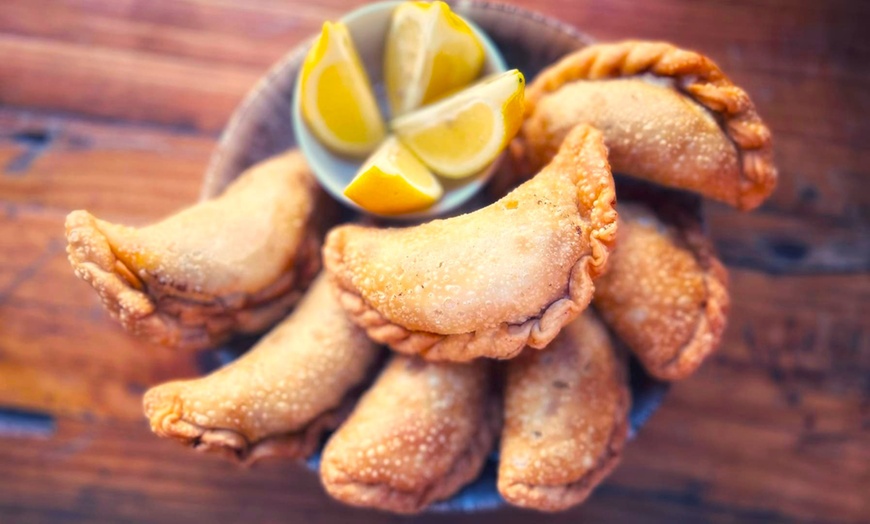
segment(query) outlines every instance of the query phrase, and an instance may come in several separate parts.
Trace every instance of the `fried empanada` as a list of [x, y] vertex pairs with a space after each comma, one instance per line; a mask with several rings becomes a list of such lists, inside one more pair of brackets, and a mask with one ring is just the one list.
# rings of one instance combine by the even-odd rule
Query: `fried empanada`
[[467, 364], [426, 362], [415, 357], [395, 355], [375, 383], [364, 395], [348, 419], [332, 436], [324, 449], [320, 469], [322, 482], [330, 495], [347, 504], [370, 507], [400, 513], [416, 513], [432, 503], [449, 497], [478, 475], [491, 448], [500, 424], [498, 397], [491, 391], [488, 361], [480, 360]]
[[620, 215], [619, 236], [608, 267], [608, 272], [596, 282], [594, 303], [603, 318], [618, 336], [638, 358], [650, 374], [662, 380], [675, 380], [684, 378], [694, 372], [704, 359], [718, 347], [726, 323], [729, 301], [727, 290], [727, 271], [715, 256], [709, 241], [702, 233], [698, 223], [668, 223], [641, 204], [621, 202], [619, 206]]
[[567, 133], [578, 123], [590, 124], [603, 131], [613, 172], [635, 176], [668, 186], [692, 191], [746, 210], [756, 207], [772, 193], [778, 177], [773, 162], [770, 131], [760, 118], [747, 93], [733, 84], [711, 60], [703, 55], [658, 42], [627, 41], [622, 43], [591, 45], [567, 56], [541, 73], [526, 91], [526, 119], [518, 141], [531, 169], [544, 164], [555, 154]]
[[141, 228], [116, 225], [96, 218], [86, 211], [73, 211], [66, 219], [67, 252], [76, 274], [97, 290], [108, 312], [130, 332], [166, 346], [195, 349], [214, 346], [236, 332], [259, 332], [285, 315], [320, 268], [320, 249], [325, 218], [330, 216], [325, 198], [299, 151], [291, 151], [258, 164], [246, 171], [217, 198], [197, 204], [155, 224]]
[[370, 337], [404, 353], [419, 354], [430, 360], [466, 361], [476, 357], [511, 358], [527, 345], [540, 349], [556, 336], [562, 326], [575, 318], [591, 301], [593, 281], [603, 269], [617, 228], [614, 187], [600, 133], [589, 126], [579, 126], [568, 135], [558, 155], [540, 173], [492, 205], [469, 214], [402, 229], [384, 229], [347, 225], [331, 230], [324, 245], [324, 263], [340, 293], [342, 302], [354, 321], [366, 329]]
[[237, 360], [205, 377], [166, 383], [149, 390], [144, 397], [144, 410], [154, 432], [160, 436], [178, 440], [199, 450], [227, 452], [232, 456], [249, 461], [272, 455], [304, 457], [314, 451], [324, 431], [336, 427], [349, 410], [355, 387], [361, 383], [377, 357], [378, 349], [359, 327], [350, 322], [333, 293], [325, 277], [321, 275], [312, 285], [294, 312], [271, 331], [247, 353]]
[[566, 327], [548, 347], [539, 352], [527, 352], [508, 363], [505, 390], [504, 425], [497, 482], [499, 492], [509, 504], [546, 511], [562, 510], [582, 502], [618, 463], [627, 434], [630, 400], [625, 359], [615, 353], [608, 332], [590, 310]]

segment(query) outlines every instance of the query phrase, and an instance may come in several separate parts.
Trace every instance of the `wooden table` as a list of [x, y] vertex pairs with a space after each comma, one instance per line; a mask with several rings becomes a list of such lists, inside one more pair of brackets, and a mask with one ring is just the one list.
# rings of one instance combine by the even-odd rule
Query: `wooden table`
[[[147, 387], [172, 378], [198, 375], [213, 356], [183, 354], [134, 340], [107, 318], [89, 286], [75, 279], [63, 253], [62, 219], [71, 209], [86, 208], [100, 216], [131, 224], [144, 224], [194, 201], [215, 140], [239, 100], [271, 63], [329, 19], [363, 2], [338, 0], [2, 0], [0, 7], [0, 445], [0, 522], [394, 522], [399, 518], [344, 507], [325, 497], [315, 476], [290, 463], [277, 461], [246, 470], [152, 436], [141, 413], [140, 397]], [[782, 182], [773, 198], [758, 212], [744, 215], [720, 205], [707, 206], [709, 227], [731, 272], [734, 307], [723, 348], [696, 376], [675, 385], [665, 405], [627, 450], [622, 466], [583, 507], [554, 517], [510, 510], [479, 516], [425, 516], [420, 522], [689, 522], [870, 521], [870, 123], [870, 6], [867, 2], [796, 0], [514, 0], [518, 4], [561, 18], [604, 40], [631, 37], [665, 39], [706, 52], [750, 92], [773, 129]]]

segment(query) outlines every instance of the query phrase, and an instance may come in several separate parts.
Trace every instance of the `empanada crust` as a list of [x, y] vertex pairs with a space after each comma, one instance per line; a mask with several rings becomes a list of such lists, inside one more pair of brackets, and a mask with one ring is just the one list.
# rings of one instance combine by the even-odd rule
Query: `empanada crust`
[[478, 357], [511, 358], [527, 345], [541, 349], [588, 305], [593, 288], [592, 280], [603, 271], [616, 232], [615, 189], [599, 131], [580, 125], [567, 137], [558, 155], [539, 174], [492, 205], [469, 214], [402, 229], [380, 229], [351, 225], [334, 228], [324, 244], [324, 261], [348, 313], [374, 339], [404, 353], [419, 354], [430, 360], [466, 361]]
[[597, 281], [594, 301], [595, 307], [617, 335], [638, 358], [650, 374], [662, 380], [677, 380], [689, 376], [718, 346], [725, 328], [730, 301], [727, 289], [727, 271], [715, 256], [712, 245], [702, 233], [698, 223], [668, 224], [643, 205], [623, 201], [620, 205], [620, 234], [606, 274]]
[[627, 436], [630, 396], [625, 358], [616, 354], [606, 329], [591, 311], [587, 311], [567, 326], [549, 346], [540, 352], [528, 352], [507, 363], [505, 391], [505, 415], [497, 483], [499, 492], [510, 504], [545, 511], [562, 510], [582, 502], [618, 463]]
[[249, 461], [268, 456], [305, 457], [315, 450], [324, 432], [335, 427], [348, 413], [360, 385], [376, 359], [379, 350], [362, 329], [351, 323], [337, 301], [324, 276], [319, 276], [294, 312], [271, 331], [247, 353], [237, 360], [205, 377], [169, 382], [150, 389], [144, 396], [143, 407], [153, 430], [158, 436], [175, 439], [198, 450], [225, 452], [234, 458]]
[[498, 398], [491, 390], [489, 364], [482, 360], [467, 364], [425, 362], [415, 357], [395, 355], [375, 383], [363, 396], [347, 421], [333, 434], [323, 451], [320, 473], [324, 487], [330, 495], [347, 504], [374, 508], [399, 513], [417, 513], [433, 502], [448, 498], [479, 474], [500, 426], [500, 407]]
[[[567, 56], [541, 73], [526, 90], [526, 118], [518, 140], [531, 168], [544, 164], [552, 157], [567, 132], [579, 123], [588, 123], [602, 130], [611, 153], [610, 161], [614, 172], [635, 176], [672, 187], [694, 191], [745, 210], [755, 208], [773, 192], [778, 175], [774, 166], [770, 131], [761, 119], [747, 93], [732, 83], [713, 61], [703, 55], [660, 42], [627, 41], [619, 43], [591, 45]], [[656, 85], [644, 84], [644, 77], [654, 77]]]
[[105, 222], [82, 210], [71, 212], [66, 221], [67, 251], [76, 274], [96, 289], [107, 311], [131, 333], [164, 345], [187, 349], [213, 347], [234, 333], [251, 333], [261, 331], [285, 315], [320, 268], [321, 235], [331, 214], [321, 189], [314, 180], [300, 151], [292, 151], [260, 163], [245, 172], [218, 198], [195, 205], [150, 226], [137, 229]]

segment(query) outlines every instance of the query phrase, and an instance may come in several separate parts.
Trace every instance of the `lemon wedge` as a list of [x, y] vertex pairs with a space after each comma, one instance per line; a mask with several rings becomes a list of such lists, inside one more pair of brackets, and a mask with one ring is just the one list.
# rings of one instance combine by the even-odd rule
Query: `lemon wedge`
[[451, 11], [448, 5], [441, 1], [431, 2], [406, 2], [396, 7], [392, 17], [384, 55], [384, 72], [387, 95], [392, 115], [396, 117], [430, 102], [471, 82], [479, 75], [484, 63], [485, 56], [483, 46], [467, 22]]
[[397, 215], [426, 209], [439, 200], [443, 193], [443, 188], [430, 171], [406, 148], [395, 137], [390, 136], [362, 166], [355, 177], [344, 191], [344, 195], [368, 211], [383, 215]]
[[356, 157], [361, 157], [372, 152], [384, 138], [386, 131], [370, 82], [346, 26], [341, 23], [325, 22], [321, 33], [308, 53], [301, 70], [301, 104], [302, 116], [314, 135], [326, 146], [338, 154]]
[[522, 122], [525, 78], [518, 70], [511, 70], [484, 80], [445, 99], [396, 119], [391, 124], [396, 135], [424, 164], [437, 174], [448, 178], [461, 179], [479, 172], [495, 159], [516, 134]]

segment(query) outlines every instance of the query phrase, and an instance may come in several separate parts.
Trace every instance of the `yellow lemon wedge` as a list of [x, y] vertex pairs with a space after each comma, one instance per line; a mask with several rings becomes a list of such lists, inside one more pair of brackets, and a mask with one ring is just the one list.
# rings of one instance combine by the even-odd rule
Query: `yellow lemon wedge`
[[443, 193], [442, 186], [429, 170], [405, 147], [396, 138], [391, 136], [382, 144], [362, 166], [355, 177], [344, 190], [344, 195], [368, 211], [383, 215], [398, 215], [426, 209], [439, 200]]
[[386, 91], [392, 115], [399, 116], [472, 82], [480, 74], [485, 58], [483, 46], [467, 22], [451, 11], [448, 5], [441, 1], [431, 2], [406, 2], [395, 8], [388, 33], [384, 59], [384, 71]]
[[464, 178], [479, 172], [496, 158], [518, 131], [523, 119], [524, 77], [518, 70], [511, 70], [484, 80], [445, 99], [393, 120], [391, 126], [397, 136], [426, 166], [439, 175], [454, 179]]
[[386, 131], [370, 82], [345, 24], [325, 22], [321, 33], [308, 53], [301, 70], [301, 82], [300, 91], [302, 116], [312, 133], [326, 146], [338, 154], [355, 157], [362, 157], [372, 152], [384, 138]]

